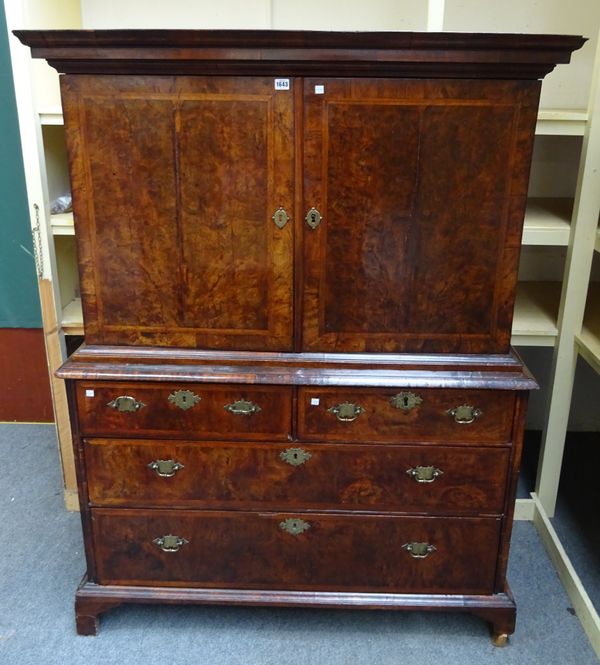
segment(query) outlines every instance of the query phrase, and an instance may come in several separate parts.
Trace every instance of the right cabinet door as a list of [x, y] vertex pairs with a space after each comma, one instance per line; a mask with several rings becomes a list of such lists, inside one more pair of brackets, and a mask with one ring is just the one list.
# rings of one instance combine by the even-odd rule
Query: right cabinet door
[[306, 79], [304, 90], [304, 155], [303, 212], [308, 218], [303, 235], [302, 349], [309, 351], [441, 352], [502, 353], [508, 351], [522, 227], [539, 91], [538, 81], [504, 81], [388, 79]]

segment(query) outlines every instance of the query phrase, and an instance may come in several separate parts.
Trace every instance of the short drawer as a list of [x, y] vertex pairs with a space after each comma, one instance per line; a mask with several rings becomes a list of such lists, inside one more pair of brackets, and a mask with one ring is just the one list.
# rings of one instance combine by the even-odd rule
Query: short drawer
[[313, 590], [342, 590], [429, 593], [487, 594], [492, 593], [499, 538], [500, 518], [450, 518], [300, 513], [189, 511], [102, 509], [92, 510], [93, 535], [96, 551], [97, 583], [113, 584]]
[[299, 389], [298, 408], [298, 439], [309, 441], [380, 442], [417, 442], [426, 443], [455, 442], [463, 444], [504, 444], [510, 442], [515, 404], [515, 394], [509, 391], [446, 389], [427, 389], [407, 390], [367, 388], [363, 389], [338, 389], [306, 387]]
[[290, 509], [358, 509], [366, 511], [383, 511], [469, 514], [502, 513], [510, 449], [502, 448], [396, 446], [325, 444], [294, 445], [243, 443], [86, 439], [85, 456], [90, 500], [94, 505], [115, 506], [171, 506], [203, 508]]
[[235, 439], [253, 440], [268, 439], [287, 440], [291, 434], [292, 393], [290, 388], [265, 386], [194, 384], [93, 382], [77, 382], [77, 405], [81, 432], [85, 435], [133, 436], [137, 437], [166, 436], [176, 438]]

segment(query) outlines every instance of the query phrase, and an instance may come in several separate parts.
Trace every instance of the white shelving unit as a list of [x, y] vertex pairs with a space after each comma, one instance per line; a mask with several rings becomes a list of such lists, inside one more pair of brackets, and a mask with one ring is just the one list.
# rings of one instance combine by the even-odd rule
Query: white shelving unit
[[[192, 28], [251, 28], [365, 30], [445, 30], [475, 32], [538, 32], [583, 34], [591, 38], [566, 67], [559, 67], [545, 79], [537, 125], [530, 193], [523, 235], [523, 275], [517, 292], [512, 341], [516, 347], [551, 347], [553, 355], [546, 419], [536, 489], [531, 499], [519, 500], [516, 515], [533, 520], [547, 546], [596, 651], [600, 656], [600, 622], [561, 546], [551, 524], [556, 499], [576, 361], [578, 353], [600, 373], [600, 287], [590, 281], [593, 254], [600, 251], [598, 220], [600, 205], [600, 91], [592, 84], [600, 75], [599, 44], [600, 3], [595, 0], [543, 3], [533, 0], [431, 0], [419, 4], [408, 0], [349, 0], [327, 3], [317, 0], [292, 3], [286, 0], [224, 0], [220, 3], [183, 0], [152, 4], [139, 0], [4, 0], [9, 31], [18, 28]], [[32, 62], [27, 51], [13, 37], [11, 47], [32, 226], [36, 226], [35, 205], [41, 213], [43, 268], [40, 280], [44, 325], [51, 374], [65, 358], [64, 335], [83, 335], [83, 323], [74, 258], [74, 231], [72, 214], [49, 215], [49, 201], [63, 186], [67, 174], [57, 74], [41, 61]], [[64, 387], [53, 378], [53, 393], [68, 507], [76, 508], [76, 486]]]

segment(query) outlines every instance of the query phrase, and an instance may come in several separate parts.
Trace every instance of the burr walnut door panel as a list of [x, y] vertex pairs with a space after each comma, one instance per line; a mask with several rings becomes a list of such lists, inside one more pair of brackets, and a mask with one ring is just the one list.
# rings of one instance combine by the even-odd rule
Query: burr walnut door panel
[[509, 345], [519, 250], [539, 86], [537, 82], [306, 79], [304, 90], [304, 211], [313, 223], [312, 207], [322, 216], [319, 225], [303, 224], [304, 262], [303, 291], [303, 350], [318, 351], [507, 352]]
[[293, 104], [291, 91], [274, 91], [273, 78], [223, 77], [64, 76], [62, 88], [72, 180], [87, 343], [127, 344], [257, 350], [290, 350], [292, 346], [292, 291], [293, 225], [277, 226], [272, 216], [281, 205], [290, 214], [293, 207]]

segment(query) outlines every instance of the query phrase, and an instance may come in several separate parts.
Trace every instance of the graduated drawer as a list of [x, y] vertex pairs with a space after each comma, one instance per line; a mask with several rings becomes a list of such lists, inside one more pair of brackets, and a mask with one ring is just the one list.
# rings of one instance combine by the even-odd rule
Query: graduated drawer
[[90, 382], [80, 381], [76, 385], [77, 403], [81, 433], [85, 435], [126, 436], [142, 437], [163, 436], [178, 438], [234, 439], [255, 440], [260, 439], [287, 440], [291, 432], [292, 390], [284, 387], [205, 384]]
[[353, 442], [417, 442], [424, 443], [455, 442], [463, 444], [504, 444], [511, 441], [515, 396], [512, 391], [447, 389], [421, 389], [409, 390], [366, 388], [326, 388], [304, 387], [299, 389], [298, 406], [298, 439], [309, 441], [319, 440]]
[[329, 444], [296, 445], [207, 442], [174, 442], [86, 439], [85, 456], [90, 501], [95, 505], [132, 506], [168, 506], [249, 509], [276, 508], [303, 509], [330, 508], [379, 511], [453, 513], [502, 513], [508, 465], [509, 448], [389, 446]]
[[[98, 508], [91, 511], [96, 557], [97, 583], [112, 584], [286, 589], [341, 590], [432, 593], [490, 594], [493, 590], [500, 526], [500, 518], [448, 518], [308, 513], [140, 510]], [[414, 558], [420, 552], [425, 558]]]

